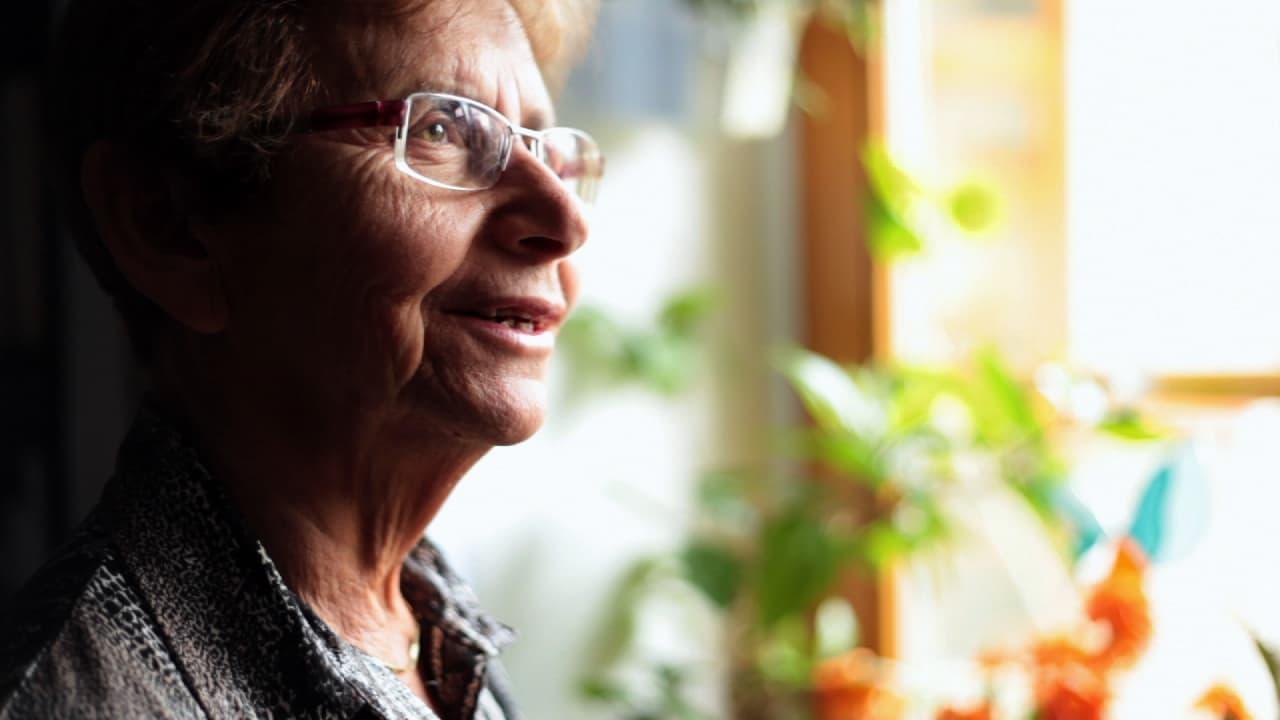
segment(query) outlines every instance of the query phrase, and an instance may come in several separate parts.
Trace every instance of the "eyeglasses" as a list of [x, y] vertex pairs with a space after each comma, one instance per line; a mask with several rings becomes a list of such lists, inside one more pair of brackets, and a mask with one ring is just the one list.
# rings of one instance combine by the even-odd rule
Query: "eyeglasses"
[[517, 142], [521, 142], [573, 192], [589, 204], [593, 200], [604, 169], [604, 159], [595, 141], [582, 130], [560, 127], [536, 130], [520, 127], [492, 108], [468, 98], [443, 93], [419, 92], [400, 100], [376, 101], [314, 110], [303, 130], [307, 132], [355, 128], [396, 127], [395, 154], [397, 167], [408, 175], [435, 186], [459, 191], [476, 191], [493, 187], [506, 169]]

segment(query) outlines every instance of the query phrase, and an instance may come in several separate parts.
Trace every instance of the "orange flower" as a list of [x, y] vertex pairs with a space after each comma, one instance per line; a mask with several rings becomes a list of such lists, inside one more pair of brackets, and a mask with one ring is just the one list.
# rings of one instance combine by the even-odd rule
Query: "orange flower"
[[904, 699], [881, 685], [881, 674], [876, 656], [868, 650], [859, 648], [849, 653], [825, 660], [814, 671], [815, 711], [818, 720], [899, 720], [905, 715], [906, 705]]
[[1071, 665], [1094, 668], [1095, 656], [1072, 639], [1064, 636], [1052, 636], [1041, 640], [1032, 647], [1031, 658], [1036, 668], [1059, 668]]
[[1197, 709], [1209, 711], [1222, 720], [1252, 720], [1252, 716], [1245, 707], [1243, 702], [1236, 692], [1224, 685], [1215, 685], [1206, 692], [1195, 705]]
[[1102, 669], [1132, 667], [1141, 657], [1150, 644], [1153, 628], [1148, 600], [1144, 588], [1144, 576], [1147, 560], [1141, 548], [1132, 539], [1126, 539], [1120, 545], [1113, 568], [1109, 576], [1093, 590], [1088, 600], [1086, 610], [1090, 618], [1107, 626], [1111, 632], [1108, 642], [1093, 658]]
[[1069, 637], [1057, 636], [1041, 640], [1031, 650], [1036, 702], [1039, 711], [1038, 720], [1097, 720], [1102, 717], [1110, 698], [1107, 668], [1099, 662], [1097, 656]]
[[1036, 680], [1035, 694], [1039, 712], [1037, 720], [1102, 720], [1111, 694], [1103, 677], [1088, 666], [1072, 663], [1060, 666], [1043, 668]]
[[[1153, 628], [1149, 604], [1144, 587], [1147, 560], [1143, 551], [1131, 538], [1120, 543], [1110, 575], [1091, 590], [1085, 609], [1089, 619], [1109, 629], [1105, 642], [1086, 643], [1066, 635], [1051, 636], [1037, 641], [1021, 659], [1032, 673], [1039, 720], [1101, 720], [1110, 701], [1110, 676], [1113, 670], [1129, 668], [1139, 660], [1150, 644]], [[984, 655], [980, 662], [989, 670], [1007, 663], [1016, 656], [1003, 652]], [[960, 720], [971, 716], [961, 714], [939, 715], [939, 720]], [[973, 715], [982, 719], [988, 715]]]
[[1021, 649], [1016, 650], [1005, 648], [989, 648], [980, 652], [977, 658], [978, 665], [986, 672], [992, 672], [1006, 666], [1022, 662], [1025, 658]]
[[950, 707], [943, 708], [936, 716], [936, 720], [992, 720], [993, 716], [993, 712], [990, 703], [985, 701], [969, 710], [960, 710]]

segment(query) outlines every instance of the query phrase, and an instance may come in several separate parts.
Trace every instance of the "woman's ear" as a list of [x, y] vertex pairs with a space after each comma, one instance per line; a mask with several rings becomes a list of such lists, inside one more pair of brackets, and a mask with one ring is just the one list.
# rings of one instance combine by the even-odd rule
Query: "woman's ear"
[[81, 168], [82, 190], [100, 236], [115, 265], [131, 285], [180, 325], [200, 334], [216, 334], [227, 325], [227, 303], [215, 261], [199, 240], [191, 225], [190, 208], [183, 203], [173, 175], [119, 143], [98, 141], [86, 151]]

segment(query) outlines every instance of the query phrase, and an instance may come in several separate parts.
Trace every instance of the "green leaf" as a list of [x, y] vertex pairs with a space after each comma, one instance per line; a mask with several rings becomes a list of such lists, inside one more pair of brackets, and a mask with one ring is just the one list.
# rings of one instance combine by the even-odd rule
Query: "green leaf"
[[888, 567], [901, 558], [945, 540], [949, 537], [951, 527], [932, 496], [924, 493], [904, 498], [898, 508], [888, 517], [875, 520], [866, 525], [847, 551], [852, 556], [876, 568]]
[[1011, 478], [1014, 489], [1020, 494], [1037, 515], [1050, 524], [1058, 520], [1073, 522], [1072, 516], [1057, 505], [1057, 494], [1066, 484], [1066, 470], [1047, 458], [1040, 457], [1037, 471], [1027, 476], [1019, 476]]
[[953, 395], [964, 401], [962, 389], [965, 383], [957, 376], [947, 373], [904, 366], [885, 372], [894, 389], [889, 409], [890, 419], [890, 432], [895, 435], [913, 432], [931, 421], [935, 402], [943, 394]]
[[953, 222], [962, 229], [971, 233], [980, 233], [988, 230], [997, 224], [1001, 213], [1000, 196], [988, 185], [971, 180], [956, 187], [949, 194], [946, 201], [948, 212]]
[[867, 236], [868, 248], [876, 259], [882, 262], [890, 262], [921, 253], [927, 247], [923, 236], [908, 223], [902, 215], [892, 210], [880, 195], [871, 194], [867, 199], [866, 208]]
[[698, 507], [707, 518], [738, 532], [748, 531], [754, 525], [757, 513], [751, 501], [750, 479], [740, 472], [722, 471], [713, 471], [702, 474], [697, 486], [697, 499]]
[[625, 336], [621, 328], [605, 313], [593, 307], [582, 307], [572, 314], [560, 332], [558, 344], [562, 358], [567, 362], [572, 383], [569, 387], [570, 397], [579, 397], [593, 389], [607, 387], [624, 377], [626, 372], [623, 351]]
[[864, 534], [862, 548], [866, 560], [874, 567], [886, 567], [894, 560], [905, 554], [911, 547], [908, 538], [890, 523], [885, 521], [876, 521], [867, 527]]
[[1078, 560], [1106, 536], [1104, 531], [1094, 515], [1075, 494], [1066, 488], [1058, 487], [1051, 496], [1052, 508], [1068, 522], [1075, 537], [1075, 544], [1073, 548], [1073, 560]]
[[910, 174], [894, 161], [887, 147], [883, 143], [871, 142], [864, 147], [861, 156], [863, 166], [866, 172], [870, 187], [875, 196], [881, 198], [885, 206], [893, 213], [902, 214], [910, 204], [924, 194], [923, 190]]
[[1029, 392], [1013, 376], [996, 350], [989, 348], [977, 354], [977, 364], [978, 374], [972, 397], [979, 435], [987, 442], [995, 445], [1008, 444], [1028, 440], [1039, 440], [1043, 435], [1043, 430], [1033, 410]]
[[706, 716], [696, 710], [686, 697], [685, 690], [687, 683], [686, 670], [675, 666], [662, 664], [657, 669], [661, 699], [661, 716], [667, 720], [706, 720]]
[[626, 328], [604, 311], [593, 307], [583, 307], [572, 315], [560, 333], [561, 350], [571, 367], [571, 393], [578, 394], [627, 382], [636, 382], [664, 395], [676, 395], [689, 387], [699, 367], [701, 327], [717, 302], [716, 293], [708, 287], [697, 287], [677, 294], [669, 299], [649, 327], [636, 330]]
[[757, 647], [756, 664], [763, 677], [775, 683], [796, 688], [807, 688], [811, 681], [814, 659], [805, 618], [797, 616], [791, 616], [783, 619], [767, 631], [764, 637]]
[[700, 286], [679, 293], [668, 300], [659, 316], [659, 325], [669, 334], [681, 337], [693, 337], [719, 304], [719, 295], [712, 287]]
[[879, 260], [888, 261], [919, 253], [926, 247], [925, 239], [911, 220], [913, 209], [925, 193], [914, 179], [893, 160], [886, 147], [879, 143], [871, 143], [863, 148], [862, 161], [868, 180], [868, 191], [866, 199], [867, 240], [869, 248]]
[[756, 592], [762, 626], [769, 627], [791, 614], [803, 611], [813, 604], [835, 579], [839, 564], [839, 557], [834, 544], [821, 523], [809, 513], [797, 508], [766, 525], [763, 533]]
[[1153, 562], [1163, 562], [1180, 558], [1191, 552], [1204, 536], [1209, 523], [1210, 492], [1205, 472], [1194, 451], [1194, 447], [1188, 444], [1175, 449], [1145, 486], [1133, 518], [1129, 533]]
[[641, 334], [627, 337], [623, 344], [626, 374], [647, 384], [650, 388], [667, 395], [677, 394], [689, 384], [695, 362], [690, 344], [685, 340], [661, 334]]
[[625, 702], [628, 698], [628, 693], [617, 683], [609, 679], [598, 676], [592, 676], [582, 680], [579, 684], [579, 694], [587, 700], [611, 704]]
[[776, 365], [794, 388], [806, 410], [820, 427], [829, 432], [840, 434], [851, 434], [870, 442], [883, 435], [887, 422], [886, 412], [880, 400], [860, 386], [851, 374], [832, 361], [818, 354], [796, 348], [777, 352], [775, 360]]
[[803, 455], [842, 473], [853, 480], [873, 487], [880, 487], [885, 482], [887, 474], [883, 457], [878, 448], [865, 442], [859, 437], [850, 433], [840, 433], [817, 430], [807, 430], [796, 434], [802, 443]]
[[1121, 439], [1137, 441], [1147, 441], [1167, 439], [1172, 434], [1168, 429], [1160, 427], [1149, 421], [1136, 410], [1131, 408], [1124, 408], [1112, 412], [1097, 425], [1097, 429], [1101, 432]]
[[1280, 702], [1280, 657], [1278, 657], [1276, 651], [1267, 645], [1254, 633], [1250, 629], [1249, 633], [1254, 644], [1265, 664], [1272, 683], [1273, 691], [1278, 702]]
[[707, 540], [694, 540], [681, 552], [680, 559], [686, 578], [708, 598], [714, 605], [722, 610], [728, 609], [736, 597], [742, 581], [743, 572], [741, 560], [730, 550]]
[[613, 665], [625, 656], [633, 644], [640, 605], [646, 594], [656, 580], [663, 575], [665, 568], [663, 559], [654, 557], [637, 560], [625, 572], [615, 587], [598, 623], [591, 646], [586, 654], [586, 666], [592, 674]]
[[569, 318], [559, 333], [558, 338], [565, 350], [573, 355], [575, 360], [581, 360], [585, 362], [606, 362], [619, 357], [625, 335], [620, 326], [609, 316], [598, 308], [587, 306], [577, 309]]

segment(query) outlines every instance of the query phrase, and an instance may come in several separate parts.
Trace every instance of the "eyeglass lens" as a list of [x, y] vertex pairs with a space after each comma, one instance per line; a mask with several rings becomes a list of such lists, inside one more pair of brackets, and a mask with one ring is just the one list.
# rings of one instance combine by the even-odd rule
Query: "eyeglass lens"
[[484, 189], [493, 185], [499, 176], [506, 143], [507, 129], [499, 119], [459, 100], [427, 95], [413, 97], [409, 104], [404, 150], [405, 161], [413, 171], [430, 180], [460, 189]]
[[600, 154], [593, 141], [581, 132], [567, 128], [551, 128], [543, 133], [540, 159], [574, 192], [588, 201], [594, 200], [597, 181], [602, 173], [602, 162]]
[[[503, 116], [481, 104], [435, 94], [422, 94], [410, 97], [404, 145], [405, 162], [413, 172], [428, 180], [458, 189], [486, 189], [497, 183], [514, 140], [509, 124]], [[551, 128], [541, 134], [540, 141], [535, 143], [538, 156], [571, 190], [588, 201], [592, 200], [603, 163], [598, 148], [588, 135], [569, 128]]]

